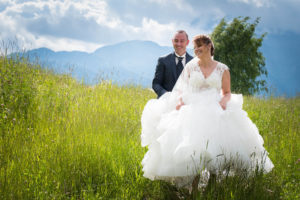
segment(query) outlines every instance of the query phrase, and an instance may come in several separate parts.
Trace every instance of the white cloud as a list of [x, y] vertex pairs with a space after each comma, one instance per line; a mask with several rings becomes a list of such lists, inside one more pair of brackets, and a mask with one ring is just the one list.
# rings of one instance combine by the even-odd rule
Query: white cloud
[[164, 5], [168, 3], [169, 2], [171, 1], [169, 0], [149, 0], [149, 2], [160, 4]]
[[[0, 27], [5, 32], [0, 34], [1, 38], [9, 38], [13, 34], [22, 44], [28, 48], [47, 47], [53, 50], [77, 50], [92, 51], [100, 45], [135, 39], [146, 40], [151, 40], [163, 45], [171, 46], [171, 39], [175, 31], [181, 27], [187, 28], [190, 25], [179, 22], [161, 23], [151, 18], [145, 17], [141, 18], [141, 23], [137, 25], [128, 24], [120, 19], [118, 15], [114, 15], [111, 11], [107, 3], [103, 1], [57, 1], [52, 0], [48, 1], [34, 1], [19, 3], [11, 3], [4, 11], [0, 13], [0, 20], [4, 22]], [[79, 20], [84, 20], [82, 24]], [[91, 39], [91, 34], [94, 39]], [[92, 33], [94, 30], [95, 34]]]
[[229, 0], [229, 2], [238, 2], [247, 4], [251, 4], [259, 8], [260, 7], [270, 7], [272, 4], [271, 0]]
[[120, 42], [126, 40], [151, 40], [163, 45], [171, 46], [171, 39], [175, 31], [179, 29], [183, 29], [187, 31], [191, 39], [195, 34], [206, 33], [210, 33], [219, 22], [221, 18], [225, 17], [230, 20], [234, 17], [241, 16], [250, 16], [253, 20], [257, 17], [262, 17], [259, 26], [268, 32], [292, 31], [300, 33], [300, 25], [298, 21], [300, 10], [300, 2], [295, 0], [280, 0], [276, 1], [266, 0], [229, 0], [225, 1], [173, 0], [127, 0], [126, 3], [122, 0], [32, 0], [26, 1], [0, 0], [0, 35], [1, 39], [11, 38], [16, 36], [24, 45], [29, 45], [30, 49], [44, 46], [56, 50], [80, 50], [91, 51], [97, 47], [103, 45]]
[[[97, 25], [110, 29], [118, 27], [121, 22], [118, 18], [110, 15], [106, 1], [95, 1], [91, 0], [87, 1], [70, 1], [72, 0], [60, 1], [50, 0], [48, 1], [28, 1], [19, 3], [14, 1], [6, 1], [5, 3], [6, 7], [0, 13], [0, 31], [1, 29], [0, 36], [2, 40], [16, 38], [21, 43], [29, 48], [35, 48], [44, 46], [56, 50], [78, 50], [91, 51], [100, 46], [102, 44], [96, 42], [92, 42], [88, 40], [90, 32], [86, 32], [83, 21], [88, 25], [88, 23], [94, 23], [95, 30], [99, 29]], [[78, 39], [77, 35], [81, 35], [82, 37]], [[0, 3], [0, 9], [2, 3], [4, 4], [4, 1]], [[84, 35], [88, 35], [85, 39]]]
[[[76, 50], [88, 52], [92, 52], [101, 46], [97, 43], [85, 42], [87, 41], [82, 40], [78, 40], [67, 38], [58, 37], [52, 36], [42, 36], [44, 35], [38, 36], [33, 34], [24, 29], [15, 29], [15, 27], [17, 26], [11, 25], [15, 23], [10, 21], [10, 23], [6, 23], [7, 27], [7, 29], [10, 28], [10, 31], [16, 33], [13, 35], [7, 33], [9, 32], [4, 32], [0, 33], [0, 37], [3, 41], [4, 42], [10, 41], [17, 42], [19, 48], [27, 50], [42, 47], [46, 47], [51, 49], [55, 51], [70, 50]], [[0, 26], [2, 30], [3, 26], [2, 27]]]
[[147, 40], [154, 41], [159, 44], [165, 46], [172, 46], [172, 42], [171, 41], [173, 37], [175, 32], [180, 29], [186, 30], [190, 37], [191, 38], [196, 35], [201, 33], [205, 33], [206, 34], [210, 32], [209, 30], [200, 29], [196, 27], [195, 28], [191, 27], [189, 23], [176, 22], [172, 22], [164, 24], [150, 18], [143, 18], [142, 21], [142, 25], [140, 26], [130, 26], [124, 23], [122, 27], [121, 28], [124, 33], [124, 35], [129, 41], [131, 37], [132, 38], [142, 40]]
[[156, 41], [161, 44], [167, 45], [166, 43], [167, 41], [171, 41], [172, 34], [175, 32], [176, 28], [177, 27], [175, 23], [164, 24], [160, 24], [160, 23], [152, 19], [147, 18], [143, 18], [142, 22], [142, 26], [139, 31], [141, 36], [143, 36], [148, 39], [146, 40], [151, 40]]
[[168, 7], [168, 9], [171, 9], [171, 7], [175, 7], [177, 9], [181, 11], [188, 12], [194, 12], [193, 8], [188, 3], [184, 0], [149, 0], [149, 2], [155, 3], [160, 5], [161, 6]]
[[82, 13], [85, 18], [94, 20], [99, 24], [112, 28], [114, 28], [121, 24], [120, 23], [122, 22], [116, 17], [111, 16], [111, 15], [108, 10], [108, 6], [106, 2], [102, 1], [96, 1], [90, 0], [92, 1], [83, 1], [75, 3], [74, 4], [75, 8]]

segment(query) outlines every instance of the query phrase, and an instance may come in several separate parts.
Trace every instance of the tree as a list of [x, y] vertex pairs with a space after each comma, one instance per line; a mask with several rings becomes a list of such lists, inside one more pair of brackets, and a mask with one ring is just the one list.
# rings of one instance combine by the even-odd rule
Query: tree
[[239, 17], [233, 19], [232, 23], [227, 23], [224, 18], [221, 21], [216, 27], [211, 35], [215, 48], [215, 53], [214, 58], [219, 61], [225, 63], [230, 68], [231, 80], [231, 91], [238, 93], [242, 93], [248, 95], [253, 94], [262, 90], [267, 90], [265, 86], [266, 82], [265, 80], [261, 79], [261, 75], [267, 76], [267, 72], [265, 68], [265, 59], [262, 53], [258, 50], [262, 45], [263, 38], [265, 37], [266, 33], [262, 34], [260, 37], [256, 37], [255, 32], [256, 27], [259, 22], [259, 17], [252, 23], [248, 23], [249, 17], [245, 17], [243, 18]]

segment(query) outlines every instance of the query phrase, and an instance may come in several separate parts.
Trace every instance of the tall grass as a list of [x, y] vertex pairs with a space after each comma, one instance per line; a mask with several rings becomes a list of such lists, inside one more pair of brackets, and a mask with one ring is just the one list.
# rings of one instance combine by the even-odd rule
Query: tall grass
[[[146, 151], [140, 144], [140, 119], [143, 108], [147, 101], [155, 96], [152, 91], [135, 86], [120, 86], [114, 85], [109, 82], [102, 82], [94, 86], [90, 86], [79, 83], [67, 75], [59, 75], [43, 69], [37, 64], [31, 64], [24, 58], [11, 59], [3, 53], [0, 59], [0, 173], [0, 199], [161, 199], [190, 198], [187, 192], [162, 181], [151, 181], [143, 177], [141, 161]], [[265, 141], [265, 145], [275, 166], [274, 170], [270, 173], [265, 175], [259, 172], [252, 176], [234, 176], [223, 179], [198, 192], [194, 199], [295, 199], [299, 198], [300, 163], [299, 130], [300, 98], [291, 99], [279, 98], [260, 99], [252, 97], [245, 97], [244, 108], [257, 126]]]

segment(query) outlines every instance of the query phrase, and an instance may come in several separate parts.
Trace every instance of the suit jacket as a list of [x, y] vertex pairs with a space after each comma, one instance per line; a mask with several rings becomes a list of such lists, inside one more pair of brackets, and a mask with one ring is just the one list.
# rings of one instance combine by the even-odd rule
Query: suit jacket
[[[174, 52], [159, 58], [158, 61], [156, 68], [155, 75], [152, 83], [152, 87], [158, 96], [158, 98], [166, 92], [168, 91], [172, 91], [173, 88], [177, 80], [176, 64], [175, 59], [175, 52]], [[186, 65], [193, 57], [186, 53]]]

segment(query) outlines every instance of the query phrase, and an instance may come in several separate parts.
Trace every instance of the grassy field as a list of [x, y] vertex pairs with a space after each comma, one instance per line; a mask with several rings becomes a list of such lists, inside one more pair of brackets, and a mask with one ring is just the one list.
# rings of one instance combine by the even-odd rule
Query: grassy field
[[[50, 71], [43, 70], [37, 65], [32, 65], [22, 58], [15, 60], [2, 56], [0, 60], [0, 190], [0, 199], [174, 199], [174, 193], [180, 194], [184, 200], [189, 198], [185, 191], [178, 190], [170, 184], [160, 181], [151, 181], [143, 177], [141, 161], [147, 149], [140, 146], [140, 118], [144, 106], [149, 99], [155, 98], [155, 94], [149, 90], [134, 86], [117, 86], [105, 81], [93, 86], [87, 86], [76, 81], [68, 75], [58, 75]], [[258, 127], [265, 141], [265, 145], [275, 166], [272, 172], [264, 175], [259, 172], [252, 176], [241, 176], [228, 177], [215, 183], [208, 189], [199, 191], [194, 199], [300, 199], [300, 134], [299, 127], [300, 105], [300, 98], [287, 99], [283, 98], [276, 98], [260, 99], [252, 97], [244, 97], [244, 109], [248, 112], [249, 116]]]

